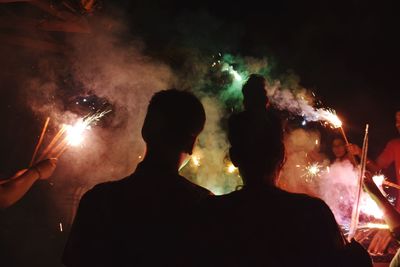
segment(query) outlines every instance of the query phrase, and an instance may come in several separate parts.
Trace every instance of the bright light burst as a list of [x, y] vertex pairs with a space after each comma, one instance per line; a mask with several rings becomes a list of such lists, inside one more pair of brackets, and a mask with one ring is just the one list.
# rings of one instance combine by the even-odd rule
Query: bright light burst
[[234, 70], [233, 67], [227, 64], [224, 64], [222, 67], [222, 71], [226, 71], [233, 76], [234, 79], [238, 81], [242, 81], [243, 79], [241, 75], [240, 75], [238, 71]]
[[382, 188], [383, 183], [385, 179], [385, 176], [382, 174], [378, 174], [380, 175], [374, 175], [372, 178], [375, 184], [380, 188]]
[[305, 174], [302, 176], [306, 176], [312, 178], [319, 176], [320, 172], [321, 174], [322, 165], [317, 162], [313, 162], [315, 163], [310, 163], [310, 164], [304, 167]]
[[192, 155], [191, 158], [192, 163], [196, 166], [199, 167], [200, 165], [200, 157], [196, 155]]
[[77, 146], [81, 144], [84, 139], [84, 132], [88, 127], [83, 121], [81, 118], [75, 125], [67, 125], [66, 136], [67, 143], [71, 146]]
[[317, 112], [317, 115], [318, 119], [328, 122], [334, 128], [338, 128], [342, 127], [342, 122], [336, 114], [336, 112], [332, 110], [323, 109], [319, 109], [315, 112]]
[[227, 167], [227, 172], [229, 173], [233, 173], [238, 169], [232, 164], [234, 163], [229, 163]]
[[364, 193], [361, 198], [360, 205], [360, 211], [365, 214], [371, 216], [375, 217], [373, 218], [382, 219], [383, 217], [383, 213], [374, 200], [366, 193]]
[[90, 115], [86, 115], [86, 116], [78, 120], [73, 126], [71, 125], [67, 125], [66, 134], [66, 140], [69, 146], [77, 146], [81, 144], [83, 142], [84, 138], [84, 133], [85, 131], [90, 129], [92, 124], [96, 123], [97, 122], [105, 115], [112, 111], [109, 109], [104, 111], [99, 111], [95, 113]]

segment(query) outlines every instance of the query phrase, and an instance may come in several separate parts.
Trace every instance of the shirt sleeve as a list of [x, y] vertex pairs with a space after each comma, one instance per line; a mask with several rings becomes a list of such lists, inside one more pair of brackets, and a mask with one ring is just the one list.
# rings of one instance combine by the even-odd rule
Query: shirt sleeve
[[393, 163], [395, 159], [395, 149], [394, 144], [393, 142], [389, 142], [386, 146], [382, 153], [381, 153], [377, 159], [377, 164], [380, 168], [385, 169], [389, 167], [391, 163]]

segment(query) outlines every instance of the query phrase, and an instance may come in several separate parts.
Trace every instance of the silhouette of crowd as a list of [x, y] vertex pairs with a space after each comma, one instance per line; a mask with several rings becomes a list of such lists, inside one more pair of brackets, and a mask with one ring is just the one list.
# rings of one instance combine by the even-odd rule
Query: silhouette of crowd
[[252, 74], [242, 89], [244, 111], [230, 116], [228, 137], [230, 144], [229, 154], [233, 164], [238, 168], [244, 183], [243, 188], [227, 195], [217, 196], [179, 175], [178, 171], [181, 164], [192, 152], [197, 139], [205, 124], [205, 111], [200, 101], [191, 93], [174, 89], [164, 90], [155, 94], [150, 101], [141, 134], [146, 144], [146, 155], [132, 175], [121, 180], [99, 184], [85, 194], [81, 200], [63, 256], [63, 262], [67, 267], [88, 266], [373, 266], [368, 253], [355, 241], [347, 242], [339, 228], [330, 209], [322, 200], [305, 195], [286, 192], [276, 186], [285, 158], [284, 134], [279, 117], [270, 106], [265, 89], [265, 78]]

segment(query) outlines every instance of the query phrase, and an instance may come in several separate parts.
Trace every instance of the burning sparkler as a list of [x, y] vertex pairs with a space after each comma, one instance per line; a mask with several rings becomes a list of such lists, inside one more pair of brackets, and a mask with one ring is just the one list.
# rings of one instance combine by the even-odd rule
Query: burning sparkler
[[[54, 137], [49, 144], [44, 150], [40, 158], [40, 159], [44, 159], [46, 156], [59, 158], [66, 150], [70, 146], [77, 146], [81, 144], [84, 139], [84, 135], [85, 131], [90, 129], [92, 125], [96, 123], [103, 117], [108, 113], [111, 112], [111, 109], [107, 109], [102, 111], [98, 111], [92, 114], [87, 115], [79, 120], [73, 125], [63, 125], [58, 132]], [[64, 137], [60, 142], [59, 140], [64, 136]]]
[[227, 172], [231, 174], [235, 172], [237, 169], [233, 164], [233, 163], [230, 162], [227, 167]]
[[367, 158], [368, 146], [368, 134], [369, 126], [367, 123], [365, 130], [365, 132], [363, 144], [361, 158], [361, 164], [359, 177], [357, 182], [356, 195], [352, 213], [352, 218], [348, 237], [349, 241], [354, 237], [358, 224], [359, 220], [360, 206], [360, 202], [362, 190], [362, 182], [365, 172]]
[[200, 166], [200, 157], [196, 155], [192, 155], [191, 160], [193, 164], [194, 165], [198, 167]]
[[306, 175], [310, 177], [315, 177], [319, 175], [321, 171], [321, 167], [322, 167], [317, 161], [316, 163], [312, 163], [308, 165], [305, 167]]

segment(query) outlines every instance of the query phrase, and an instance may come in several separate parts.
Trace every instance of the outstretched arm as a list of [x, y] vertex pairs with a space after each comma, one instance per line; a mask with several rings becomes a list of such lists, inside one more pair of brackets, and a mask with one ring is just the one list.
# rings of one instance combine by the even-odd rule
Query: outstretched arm
[[51, 176], [55, 169], [56, 165], [56, 159], [48, 159], [43, 161], [42, 161], [28, 169], [22, 170], [17, 173], [12, 177], [0, 183], [0, 209], [6, 208], [12, 205], [24, 196], [34, 183], [36, 181], [40, 179], [46, 179]]

